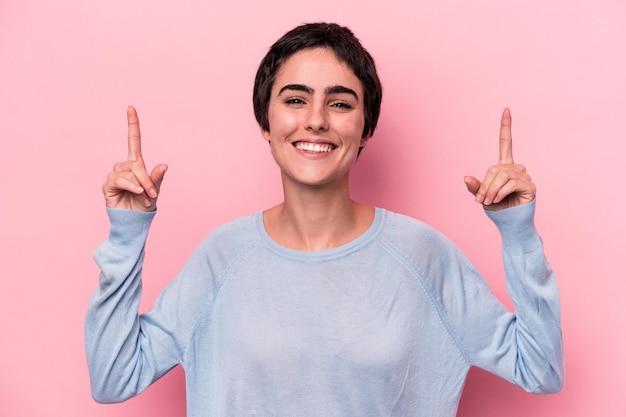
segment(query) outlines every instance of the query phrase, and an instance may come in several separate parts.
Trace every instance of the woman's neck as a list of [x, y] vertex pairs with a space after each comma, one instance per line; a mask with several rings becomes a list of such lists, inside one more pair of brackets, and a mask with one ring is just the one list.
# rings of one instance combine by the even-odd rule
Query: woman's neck
[[270, 237], [278, 243], [292, 249], [314, 251], [329, 249], [343, 245], [357, 238], [367, 231], [373, 221], [374, 215], [373, 208], [350, 199], [348, 186], [333, 189], [326, 187], [300, 187], [296, 190], [285, 187], [285, 201], [278, 205], [264, 212], [264, 222], [266, 230]]

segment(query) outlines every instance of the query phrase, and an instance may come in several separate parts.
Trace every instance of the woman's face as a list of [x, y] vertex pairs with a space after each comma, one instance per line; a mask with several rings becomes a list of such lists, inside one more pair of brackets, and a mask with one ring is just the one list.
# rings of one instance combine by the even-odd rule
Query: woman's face
[[356, 159], [359, 147], [364, 146], [368, 138], [361, 138], [364, 127], [363, 88], [361, 82], [347, 65], [337, 59], [333, 51], [325, 48], [314, 48], [300, 51], [287, 59], [278, 72], [272, 89], [268, 112], [270, 131], [263, 131], [264, 138], [270, 142], [272, 153], [281, 170], [284, 182], [312, 185], [323, 185], [347, 181], [349, 172]]

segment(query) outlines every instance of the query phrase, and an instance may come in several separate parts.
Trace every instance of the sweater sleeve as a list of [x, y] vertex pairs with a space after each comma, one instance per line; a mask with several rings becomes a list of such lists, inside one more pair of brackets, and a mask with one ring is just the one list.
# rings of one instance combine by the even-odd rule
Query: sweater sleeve
[[529, 204], [497, 212], [486, 212], [498, 228], [502, 239], [502, 251], [508, 292], [515, 306], [515, 313], [507, 311], [496, 299], [473, 267], [467, 265], [463, 275], [465, 293], [463, 302], [467, 308], [458, 320], [463, 323], [456, 327], [467, 357], [471, 364], [480, 367], [504, 378], [530, 392], [539, 393], [553, 393], [562, 389], [564, 376], [559, 294], [553, 272], [544, 255], [542, 242], [534, 223], [535, 201]]
[[145, 243], [154, 214], [127, 210], [107, 209], [111, 224], [109, 238], [95, 251], [94, 258], [100, 269], [99, 284], [89, 302], [85, 325], [85, 337], [87, 362], [90, 375], [92, 395], [96, 401], [106, 403], [123, 401], [139, 393], [180, 362], [180, 350], [177, 346], [176, 337], [161, 324], [138, 314], [141, 292], [141, 277]]

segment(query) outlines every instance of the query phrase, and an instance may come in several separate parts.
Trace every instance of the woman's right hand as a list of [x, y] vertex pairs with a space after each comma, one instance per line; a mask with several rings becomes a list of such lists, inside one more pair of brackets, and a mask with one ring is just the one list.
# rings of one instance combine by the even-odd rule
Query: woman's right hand
[[108, 174], [107, 178], [102, 187], [107, 207], [112, 208], [137, 210], [142, 211], [154, 211], [156, 207], [156, 202], [160, 191], [160, 187], [168, 167], [164, 164], [160, 164], [154, 167], [150, 174], [148, 174], [141, 152], [141, 139], [139, 123], [137, 113], [134, 107], [129, 106], [127, 111], [128, 127], [128, 159], [123, 162], [116, 163], [112, 172]]

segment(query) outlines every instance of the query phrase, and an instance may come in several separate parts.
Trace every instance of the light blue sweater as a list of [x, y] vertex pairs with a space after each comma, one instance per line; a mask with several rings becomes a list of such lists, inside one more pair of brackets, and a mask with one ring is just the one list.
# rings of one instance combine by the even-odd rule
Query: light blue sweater
[[186, 377], [188, 417], [244, 416], [361, 416], [455, 416], [469, 366], [479, 366], [537, 394], [560, 391], [564, 379], [558, 290], [534, 225], [534, 203], [498, 212], [487, 212], [502, 234], [507, 285], [516, 309], [515, 315], [506, 310], [458, 248], [431, 227], [411, 218], [377, 208], [372, 227], [355, 241], [335, 249], [313, 252], [291, 250], [276, 244], [265, 232], [261, 212], [217, 228], [206, 238], [147, 314], [137, 315], [141, 291], [141, 269], [148, 230], [154, 214], [109, 209], [111, 224], [110, 238], [94, 254], [101, 271], [99, 286], [91, 299], [86, 320], [86, 345], [93, 397], [100, 402], [118, 402], [138, 394], [174, 366], [182, 363]]

